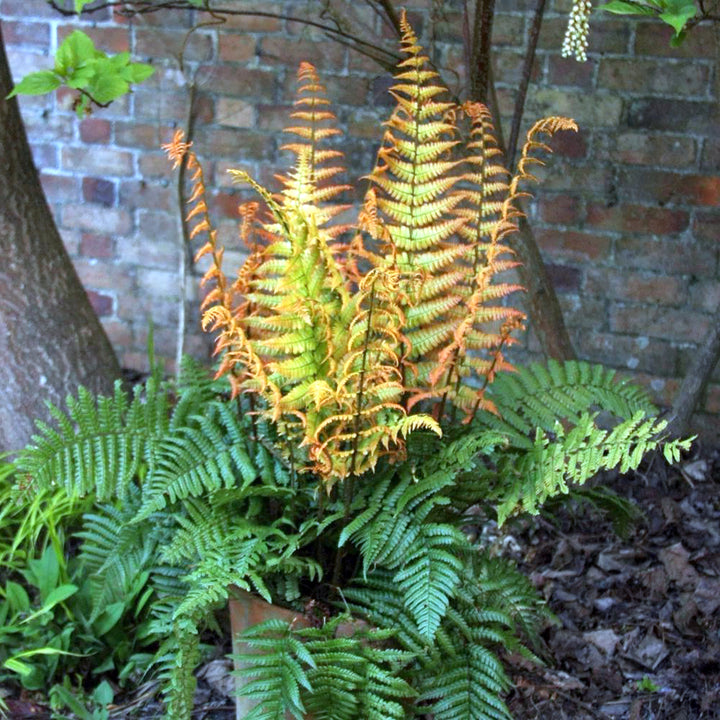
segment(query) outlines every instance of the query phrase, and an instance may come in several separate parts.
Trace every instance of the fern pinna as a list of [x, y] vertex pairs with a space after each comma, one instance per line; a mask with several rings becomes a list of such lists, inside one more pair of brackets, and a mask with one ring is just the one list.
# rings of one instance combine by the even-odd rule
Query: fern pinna
[[[407, 433], [421, 427], [440, 434], [446, 408], [456, 404], [470, 418], [481, 408], [493, 409], [484, 392], [497, 371], [508, 367], [501, 350], [522, 323], [523, 313], [501, 302], [519, 287], [501, 278], [515, 264], [504, 240], [515, 229], [519, 181], [532, 178], [524, 169], [538, 143], [529, 137], [516, 177], [506, 182], [487, 109], [477, 105], [458, 106], [440, 98], [446, 93], [403, 16], [403, 59], [391, 91], [398, 104], [390, 119], [365, 201], [355, 224], [338, 224], [338, 216], [349, 209], [336, 201], [347, 186], [336, 183], [342, 169], [342, 152], [326, 145], [339, 134], [314, 68], [305, 62], [301, 67], [291, 143], [285, 146], [295, 157], [294, 167], [281, 179], [282, 190], [274, 196], [242, 171], [232, 171], [237, 179], [250, 185], [265, 203], [263, 214], [254, 203], [244, 208], [242, 233], [250, 253], [234, 284], [222, 272], [222, 251], [212, 230], [197, 257], [209, 255], [213, 261], [203, 281], [215, 285], [204, 301], [204, 327], [217, 332], [220, 373], [229, 375], [235, 391], [256, 395], [256, 411], [275, 422], [294, 470], [312, 470], [330, 487], [338, 480], [373, 469], [380, 457], [404, 458]], [[192, 234], [208, 230], [202, 175], [197, 171], [189, 218], [199, 217]], [[576, 127], [570, 119], [552, 118], [533, 128], [533, 134]], [[188, 153], [193, 168], [198, 162], [179, 134], [168, 148], [175, 160]], [[459, 125], [462, 117], [470, 122], [469, 141], [462, 141]]]

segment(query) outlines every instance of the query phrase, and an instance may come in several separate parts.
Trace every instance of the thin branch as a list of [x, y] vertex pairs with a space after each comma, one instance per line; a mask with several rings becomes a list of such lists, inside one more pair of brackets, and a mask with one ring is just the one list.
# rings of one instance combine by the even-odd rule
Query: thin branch
[[[278, 19], [301, 24], [322, 30], [333, 37], [340, 37], [351, 43], [356, 50], [364, 54], [371, 52], [384, 54], [388, 56], [388, 62], [396, 63], [400, 56], [373, 43], [333, 26], [318, 22], [308, 18], [280, 13], [256, 10], [240, 10], [219, 7], [210, 9], [203, 7], [199, 8], [184, 0], [167, 0], [158, 3], [147, 0], [135, 0], [131, 3], [124, 0], [112, 0], [85, 8], [84, 12], [89, 14], [107, 8], [117, 8], [122, 15], [129, 17], [148, 14], [162, 10], [194, 10], [200, 12], [210, 12], [215, 16], [225, 15], [232, 16], [265, 17]], [[51, 7], [63, 16], [75, 16], [75, 12], [58, 5], [58, 0], [48, 0]]]
[[512, 170], [516, 155], [521, 123], [524, 112], [527, 93], [531, 77], [542, 22], [546, 5], [546, 0], [538, 0], [533, 17], [528, 40], [528, 44], [525, 55], [520, 84], [516, 98], [513, 114], [509, 139], [507, 149], [507, 163], [508, 169]]

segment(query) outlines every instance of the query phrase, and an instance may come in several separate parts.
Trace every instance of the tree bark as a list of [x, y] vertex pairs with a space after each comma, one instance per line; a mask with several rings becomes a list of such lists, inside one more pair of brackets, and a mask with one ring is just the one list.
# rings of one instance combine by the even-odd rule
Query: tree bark
[[110, 343], [90, 303], [64, 246], [45, 198], [33, 160], [16, 98], [4, 99], [13, 87], [0, 26], [0, 231], [0, 452], [18, 450], [30, 441], [35, 418], [47, 420], [49, 416], [45, 403], [61, 404], [67, 395], [76, 393], [78, 386], [83, 385], [94, 392], [109, 392], [121, 372]]
[[698, 348], [692, 363], [676, 395], [668, 417], [669, 424], [668, 429], [673, 436], [679, 437], [687, 434], [691, 417], [706, 387], [712, 373], [720, 358], [720, 306], [713, 315], [713, 324], [702, 346]]

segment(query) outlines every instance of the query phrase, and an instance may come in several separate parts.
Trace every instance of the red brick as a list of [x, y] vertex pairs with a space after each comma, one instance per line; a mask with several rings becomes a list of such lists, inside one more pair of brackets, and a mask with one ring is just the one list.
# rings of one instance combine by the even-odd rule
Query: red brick
[[[102, 318], [102, 325], [107, 335], [116, 351], [131, 345], [132, 341], [132, 332], [128, 324], [114, 320], [110, 320]], [[123, 363], [123, 367], [130, 367], [128, 366]]]
[[[27, 0], [3, 0], [2, 6], [3, 28], [7, 18], [16, 17], [23, 21], [28, 15], [28, 4]], [[32, 15], [34, 19], [41, 18], [48, 18], [57, 20], [58, 16], [56, 11], [46, 2], [33, 4], [32, 9]]]
[[664, 131], [675, 133], [682, 133], [686, 132], [710, 135], [717, 135], [718, 117], [717, 103], [706, 101], [676, 100], [668, 98], [654, 98], [650, 97], [633, 100], [627, 104], [626, 124], [630, 128]]
[[120, 183], [119, 196], [119, 202], [122, 207], [142, 208], [171, 213], [177, 212], [177, 186], [169, 164], [166, 164], [166, 181], [156, 182], [151, 182], [144, 180], [127, 180]]
[[613, 299], [681, 306], [686, 302], [686, 282], [684, 278], [677, 276], [659, 275], [609, 268], [587, 268], [586, 275], [585, 292], [593, 295], [607, 297]]
[[50, 112], [43, 115], [31, 117], [25, 117], [25, 125], [29, 138], [33, 142], [47, 142], [58, 143], [72, 140], [73, 134], [73, 130], [77, 118], [60, 115], [59, 113]]
[[221, 34], [218, 39], [218, 54], [221, 62], [244, 63], [255, 57], [256, 51], [256, 41], [254, 37], [246, 35], [226, 34]]
[[663, 205], [670, 203], [688, 203], [694, 205], [702, 205], [713, 206], [720, 205], [720, 176], [712, 175], [685, 174], [645, 169], [628, 169], [621, 170], [620, 176], [620, 184], [626, 194], [634, 200], [657, 203]]
[[704, 404], [704, 410], [709, 413], [717, 415], [720, 411], [720, 385], [710, 384], [707, 389]]
[[[591, 23], [590, 43], [588, 49], [589, 55], [608, 53], [625, 53], [628, 49], [630, 42], [630, 33], [631, 27], [627, 20], [604, 20], [598, 23], [594, 17]], [[561, 48], [567, 27], [567, 14], [554, 18], [544, 17], [538, 45], [539, 49], [557, 52]]]
[[717, 251], [715, 247], [702, 243], [677, 240], [639, 238], [635, 237], [623, 237], [616, 240], [615, 258], [618, 266], [652, 271], [665, 274], [692, 274], [700, 276], [713, 276], [716, 270], [717, 260]]
[[79, 186], [78, 179], [72, 175], [62, 175], [46, 173], [41, 173], [40, 177], [44, 192], [49, 202], [57, 202], [61, 203], [77, 201], [79, 194]]
[[74, 265], [85, 287], [97, 290], [109, 291], [105, 294], [116, 293], [120, 296], [134, 291], [134, 280], [128, 272], [126, 268], [110, 262], [105, 262], [81, 257], [74, 259]]
[[599, 203], [590, 203], [587, 209], [587, 224], [604, 230], [663, 235], [679, 233], [688, 228], [689, 214], [684, 211], [636, 205], [617, 205], [609, 207]]
[[[129, 33], [128, 28], [95, 26], [86, 33], [92, 38], [96, 48], [109, 54], [113, 54], [130, 51], [130, 42]], [[76, 24], [70, 25], [65, 24], [57, 26], [57, 40], [59, 46], [65, 38], [78, 28]]]
[[3, 38], [6, 46], [17, 45], [24, 45], [45, 48], [49, 45], [50, 39], [50, 25], [46, 23], [34, 22], [25, 20], [17, 22], [7, 20], [3, 20], [2, 26]]
[[640, 372], [634, 372], [630, 377], [632, 382], [639, 384], [647, 389], [654, 402], [662, 407], [667, 407], [671, 405], [677, 393], [680, 384], [678, 379], [659, 376], [656, 374]]
[[111, 135], [111, 123], [107, 120], [94, 117], [89, 117], [81, 121], [80, 126], [80, 137], [83, 142], [88, 143], [96, 143], [105, 144], [109, 142]]
[[302, 61], [312, 63], [318, 70], [329, 70], [337, 72], [345, 67], [347, 50], [342, 44], [328, 40], [314, 42], [309, 40], [297, 39], [289, 41], [285, 38], [277, 36], [262, 37], [258, 54], [262, 64], [280, 64], [296, 70]]
[[693, 224], [693, 233], [696, 238], [716, 243], [720, 237], [720, 213], [716, 212], [697, 212]]
[[536, 231], [536, 239], [542, 251], [552, 257], [578, 261], [603, 259], [609, 257], [612, 246], [612, 240], [602, 235], [572, 231], [561, 231], [554, 229], [541, 229]]
[[[493, 53], [493, 70], [498, 78], [502, 83], [516, 85], [520, 83], [522, 75], [524, 62], [524, 55], [519, 51], [514, 50], [510, 48], [504, 49], [496, 49]], [[542, 73], [542, 69], [540, 60], [536, 58], [531, 71], [531, 81], [538, 81], [541, 77]]]
[[258, 69], [239, 68], [230, 66], [204, 65], [199, 68], [197, 81], [202, 87], [205, 92], [211, 92], [234, 97], [245, 97], [252, 96], [260, 98], [273, 97], [277, 83], [277, 73]]
[[569, 328], [584, 328], [597, 329], [598, 325], [604, 325], [606, 312], [605, 307], [606, 304], [604, 299], [596, 298], [579, 294], [560, 294], [559, 300], [563, 314]]
[[87, 295], [95, 313], [99, 317], [104, 317], [111, 316], [113, 312], [113, 297], [92, 290], [88, 290]]
[[183, 52], [184, 61], [205, 62], [211, 60], [213, 51], [212, 38], [208, 33], [196, 32], [188, 37], [186, 33], [173, 30], [164, 30], [156, 28], [144, 28], [138, 27], [135, 31], [134, 55], [141, 58], [150, 58], [154, 60], [165, 58], [173, 59], [177, 57]]
[[539, 199], [539, 206], [540, 216], [542, 220], [549, 223], [565, 225], [578, 223], [580, 219], [582, 209], [580, 201], [577, 197], [568, 195], [545, 195]]
[[41, 170], [50, 169], [54, 169], [58, 167], [58, 160], [59, 158], [58, 149], [55, 145], [48, 143], [31, 143], [31, 148], [34, 161], [37, 168]]
[[704, 171], [719, 173], [720, 171], [720, 138], [706, 138], [703, 144], [703, 147], [701, 159], [701, 169]]
[[626, 368], [635, 371], [642, 371], [665, 375], [674, 375], [677, 370], [677, 349], [669, 342], [641, 336], [631, 336], [586, 330], [581, 332], [578, 345], [583, 359], [616, 367]]
[[271, 105], [259, 104], [257, 107], [257, 127], [259, 130], [281, 132], [291, 123], [290, 114], [293, 110], [293, 106], [289, 104], [279, 105]]
[[232, 218], [239, 218], [238, 205], [242, 202], [242, 198], [235, 194], [222, 192], [218, 193], [214, 193], [212, 197], [211, 205], [213, 209], [211, 214], [215, 216], [216, 214]]
[[106, 208], [95, 205], [82, 204], [78, 205], [70, 204], [63, 206], [61, 216], [63, 226], [101, 233], [105, 233], [113, 235], [125, 235], [132, 229], [132, 220], [126, 209]]
[[157, 27], [162, 29], [173, 28], [189, 28], [193, 27], [195, 23], [193, 10], [174, 10], [167, 12], [151, 12], [133, 17], [133, 25], [145, 27], [143, 26]]
[[28, 49], [24, 50], [9, 47], [7, 50], [7, 55], [13, 78], [16, 83], [20, 81], [24, 76], [32, 72], [47, 70], [52, 66], [52, 62], [45, 52], [40, 52]]
[[228, 157], [240, 157], [254, 159], [267, 159], [274, 156], [276, 145], [274, 137], [250, 130], [223, 128], [216, 128], [200, 127], [196, 133], [196, 146], [203, 149], [203, 157], [213, 157], [222, 159]]
[[711, 316], [690, 312], [684, 309], [679, 309], [649, 305], [636, 305], [612, 304], [610, 310], [610, 329], [615, 332], [643, 335], [680, 342], [695, 342], [706, 335], [711, 325]]
[[114, 182], [102, 178], [90, 177], [84, 177], [82, 183], [83, 199], [88, 202], [110, 207], [114, 205], [116, 200], [116, 186]]
[[579, 268], [562, 265], [547, 263], [545, 266], [548, 276], [553, 286], [558, 293], [575, 293], [579, 291], [582, 281], [582, 272]]
[[262, 119], [265, 114], [264, 108], [268, 106], [258, 105], [246, 101], [223, 97], [218, 98], [216, 112], [217, 110], [217, 117], [216, 122], [221, 125], [243, 128], [251, 128], [256, 127], [263, 128], [263, 126], [256, 121], [256, 114]]
[[[524, 36], [524, 20], [523, 16], [517, 15], [508, 15], [496, 12], [493, 23], [492, 34], [492, 43], [494, 47], [505, 45], [517, 45]], [[449, 29], [448, 42], [454, 43], [457, 42], [458, 34], [462, 27], [462, 17], [458, 15], [452, 17], [452, 22]]]
[[706, 95], [708, 88], [709, 68], [696, 62], [675, 62], [669, 68], [667, 60], [640, 60], [636, 58], [620, 59], [602, 58], [600, 65], [598, 79], [598, 87], [619, 91], [647, 95], [655, 94], [688, 96], [689, 95]]
[[175, 176], [171, 169], [171, 164], [168, 160], [166, 155], [159, 152], [155, 154], [149, 153], [144, 153], [138, 160], [138, 166], [139, 174], [145, 178], [160, 178], [170, 180]]
[[114, 141], [116, 145], [135, 148], [159, 149], [163, 141], [161, 137], [161, 130], [159, 126], [154, 124], [145, 124], [133, 122], [121, 122], [119, 121], [114, 123]]
[[87, 233], [82, 233], [79, 249], [79, 253], [84, 256], [89, 258], [106, 259], [114, 257], [114, 244], [112, 238], [106, 236]]
[[569, 131], [561, 131], [555, 134], [548, 143], [555, 155], [562, 157], [573, 159], [580, 159], [586, 157], [588, 149], [587, 136], [586, 132], [581, 128], [579, 132]]
[[697, 153], [697, 143], [693, 138], [685, 136], [671, 136], [663, 134], [649, 133], [624, 133], [617, 136], [617, 145], [613, 152], [613, 156], [622, 162], [630, 164], [660, 166], [668, 166], [678, 168], [690, 166], [695, 164]]
[[133, 174], [133, 157], [130, 152], [96, 146], [88, 148], [63, 147], [62, 152], [62, 165], [64, 169], [73, 172], [83, 172], [101, 176], [105, 175], [114, 176], [127, 176]]
[[635, 52], [639, 55], [651, 55], [665, 57], [685, 57], [693, 59], [701, 58], [714, 59], [716, 51], [715, 47], [714, 30], [712, 25], [701, 25], [693, 27], [679, 46], [674, 47], [669, 43], [673, 35], [673, 31], [669, 26], [662, 23], [642, 21], [635, 23]]
[[585, 62], [579, 62], [572, 58], [566, 58], [550, 55], [548, 62], [548, 72], [547, 79], [550, 84], [558, 86], [564, 86], [577, 87], [590, 90], [593, 86], [594, 77], [597, 61], [593, 59], [589, 59]]
[[[246, 15], [226, 15], [226, 21], [222, 27], [223, 31], [228, 30], [238, 31], [242, 33], [266, 33], [281, 32], [283, 21], [277, 17], [271, 17], [248, 14]], [[263, 12], [280, 14], [287, 11], [287, 6], [279, 3], [272, 4], [267, 2], [263, 2], [262, 7]], [[248, 5], [248, 11], [252, 12], [253, 7]]]
[[720, 305], [720, 282], [714, 279], [709, 279], [701, 280], [691, 277], [689, 285], [689, 306], [710, 313], [714, 312]]

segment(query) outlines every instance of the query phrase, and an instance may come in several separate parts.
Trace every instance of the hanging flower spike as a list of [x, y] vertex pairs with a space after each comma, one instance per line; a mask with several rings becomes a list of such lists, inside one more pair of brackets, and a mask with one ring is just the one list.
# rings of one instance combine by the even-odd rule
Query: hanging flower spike
[[589, 20], [592, 9], [592, 4], [590, 0], [574, 0], [562, 48], [562, 56], [565, 57], [572, 55], [580, 62], [585, 62], [587, 58], [586, 52], [588, 44], [589, 26]]

